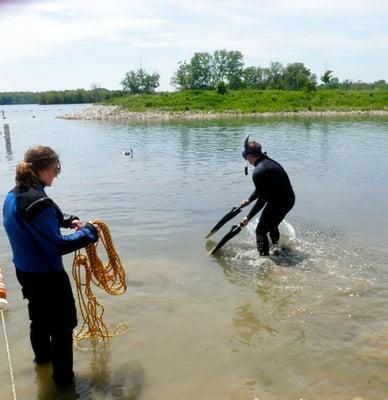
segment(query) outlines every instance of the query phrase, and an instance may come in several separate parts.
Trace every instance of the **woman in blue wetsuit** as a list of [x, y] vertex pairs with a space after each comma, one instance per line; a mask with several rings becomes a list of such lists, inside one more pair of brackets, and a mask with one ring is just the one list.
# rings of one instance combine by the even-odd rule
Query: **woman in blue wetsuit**
[[269, 246], [268, 233], [273, 245], [277, 244], [279, 239], [279, 231], [278, 226], [295, 204], [295, 195], [288, 176], [286, 172], [280, 164], [267, 156], [262, 150], [260, 143], [253, 141], [249, 141], [249, 134], [245, 141], [243, 153], [242, 151], [243, 158], [255, 167], [252, 176], [255, 188], [249, 199], [240, 201], [240, 205], [244, 207], [255, 201], [256, 202], [246, 217], [242, 220], [242, 224], [247, 225], [252, 218], [264, 207], [259, 220], [256, 230], [257, 249], [261, 255], [265, 256], [269, 255]]
[[[57, 153], [48, 146], [37, 146], [29, 149], [24, 155], [24, 159], [16, 167], [16, 186], [5, 198], [3, 209], [4, 226], [11, 245], [17, 278], [22, 288], [23, 297], [28, 299], [28, 309], [30, 321], [30, 338], [36, 364], [52, 362], [54, 382], [59, 386], [70, 384], [74, 380], [73, 365], [72, 333], [77, 323], [75, 303], [69, 279], [62, 262], [62, 255], [72, 252], [96, 241], [98, 237], [96, 227], [90, 223], [82, 224], [76, 216], [63, 214], [57, 205], [45, 194], [44, 187], [52, 185], [53, 180], [60, 172], [61, 165]], [[74, 228], [75, 232], [68, 235], [62, 235], [59, 228]]]

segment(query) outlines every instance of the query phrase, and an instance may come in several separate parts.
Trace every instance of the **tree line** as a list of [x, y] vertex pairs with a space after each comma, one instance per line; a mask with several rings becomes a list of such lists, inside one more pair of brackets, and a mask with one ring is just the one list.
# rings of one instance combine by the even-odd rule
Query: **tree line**
[[90, 90], [81, 89], [73, 90], [56, 91], [34, 92], [10, 92], [0, 93], [0, 105], [13, 104], [39, 104], [43, 105], [56, 104], [67, 104], [90, 103], [94, 103], [120, 96], [124, 94], [122, 91], [113, 91], [102, 88], [94, 88]]
[[[348, 89], [359, 90], [381, 88], [387, 88], [388, 84], [384, 79], [371, 83], [359, 82], [353, 82], [347, 79], [341, 82], [330, 70], [326, 70], [319, 79], [303, 63], [297, 62], [284, 65], [279, 62], [271, 62], [268, 67], [253, 66], [245, 67], [243, 54], [239, 51], [230, 51], [223, 49], [212, 52], [197, 52], [188, 60], [178, 62], [178, 66], [170, 81], [174, 88], [179, 91], [188, 90], [214, 90], [222, 94], [229, 90], [241, 90], [246, 89], [269, 90], [313, 91], [319, 89]], [[120, 83], [123, 90], [110, 90], [93, 86], [91, 90], [80, 89], [74, 90], [35, 92], [14, 92], [0, 93], [0, 104], [61, 104], [94, 103], [128, 94], [154, 93], [160, 84], [160, 76], [157, 72], [147, 73], [142, 67], [126, 73]]]
[[[181, 61], [173, 75], [170, 82], [178, 90], [216, 90], [221, 93], [225, 93], [229, 89], [255, 89], [264, 90], [268, 89], [285, 90], [305, 90], [310, 91], [323, 88], [331, 89], [338, 88], [359, 90], [388, 87], [388, 85], [383, 79], [373, 83], [353, 82], [347, 79], [342, 82], [333, 75], [333, 71], [329, 70], [325, 71], [318, 82], [317, 76], [308, 69], [304, 64], [299, 62], [287, 64], [286, 66], [279, 62], [271, 62], [268, 67], [253, 66], [245, 67], [243, 54], [238, 51], [229, 51], [224, 49], [215, 51], [211, 54], [207, 52], [198, 52], [193, 55], [190, 60]], [[159, 73], [148, 74], [143, 68], [128, 72], [121, 82], [124, 91], [131, 93], [153, 93], [159, 85]]]

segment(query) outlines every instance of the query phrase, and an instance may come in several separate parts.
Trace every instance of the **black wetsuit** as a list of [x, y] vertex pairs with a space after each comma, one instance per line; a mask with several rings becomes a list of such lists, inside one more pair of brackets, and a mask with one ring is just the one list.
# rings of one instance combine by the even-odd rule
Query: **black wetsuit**
[[247, 215], [250, 220], [265, 206], [256, 229], [257, 247], [261, 255], [269, 255], [269, 243], [267, 235], [269, 234], [274, 245], [279, 241], [279, 233], [278, 226], [293, 206], [295, 202], [295, 196], [288, 175], [280, 164], [263, 154], [256, 162], [253, 174], [253, 181], [255, 186], [255, 190], [248, 199], [252, 202], [257, 199], [255, 204]]

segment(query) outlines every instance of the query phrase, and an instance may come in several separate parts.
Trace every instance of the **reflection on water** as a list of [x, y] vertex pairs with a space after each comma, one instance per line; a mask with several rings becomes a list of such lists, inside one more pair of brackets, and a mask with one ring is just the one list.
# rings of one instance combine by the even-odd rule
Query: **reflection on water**
[[35, 367], [38, 400], [50, 400], [54, 399], [62, 400], [85, 399], [107, 399], [128, 400], [138, 398], [142, 389], [144, 378], [144, 372], [141, 366], [138, 362], [125, 362], [112, 367], [109, 362], [110, 356], [109, 348], [101, 349], [91, 351], [92, 356], [90, 360], [90, 371], [86, 374], [77, 374], [74, 384], [68, 386], [63, 388], [57, 388], [53, 383], [51, 379], [51, 368], [50, 364]]
[[271, 327], [270, 323], [262, 320], [259, 311], [257, 314], [252, 308], [253, 305], [249, 303], [245, 303], [237, 308], [233, 317], [233, 321], [236, 331], [237, 336], [242, 342], [242, 343], [250, 345], [255, 344], [259, 346], [263, 342], [259, 339], [263, 335], [275, 335], [279, 333], [277, 330]]
[[[10, 309], [6, 316], [18, 398], [35, 399], [137, 399], [142, 400], [287, 399], [382, 399], [386, 397], [388, 294], [387, 252], [388, 194], [386, 172], [388, 168], [388, 135], [386, 119], [361, 118], [178, 122], [159, 124], [122, 124], [56, 120], [54, 116], [73, 107], [8, 106], [6, 113], [12, 136], [12, 159], [4, 146], [0, 146], [0, 185], [3, 195], [13, 186], [15, 166], [28, 146], [39, 143], [53, 146], [60, 153], [63, 170], [48, 194], [64, 209], [87, 219], [98, 218], [107, 222], [126, 271], [128, 292], [118, 297], [97, 293], [106, 310], [106, 322], [110, 327], [124, 321], [130, 328], [128, 332], [112, 339], [107, 348], [84, 352], [74, 350], [76, 385], [59, 392], [51, 382], [51, 365], [34, 369], [28, 335], [27, 310], [14, 275], [9, 246], [1, 226], [0, 235], [0, 258], [8, 291]], [[244, 177], [240, 146], [248, 133], [261, 142], [268, 154], [283, 164], [289, 173], [296, 192], [296, 206], [287, 217], [297, 233], [292, 247], [275, 252], [269, 258], [260, 258], [255, 247], [254, 222], [229, 242], [213, 257], [206, 254], [230, 227], [232, 221], [206, 243], [203, 238], [214, 223], [252, 190], [251, 175]], [[10, 398], [10, 390], [6, 354], [0, 349], [0, 398]], [[121, 154], [129, 147], [135, 152], [133, 158]], [[73, 258], [65, 256], [65, 265], [70, 266]], [[0, 348], [5, 348], [0, 334]]]

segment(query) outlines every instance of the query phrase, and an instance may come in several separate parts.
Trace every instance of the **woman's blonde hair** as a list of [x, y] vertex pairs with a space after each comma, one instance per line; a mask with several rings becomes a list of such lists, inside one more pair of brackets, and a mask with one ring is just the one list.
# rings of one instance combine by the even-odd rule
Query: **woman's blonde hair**
[[59, 174], [60, 170], [60, 162], [58, 154], [54, 150], [47, 146], [35, 146], [28, 149], [24, 155], [24, 159], [20, 162], [18, 164], [16, 168], [16, 183], [28, 187], [36, 187], [41, 184], [39, 177], [38, 172], [52, 165], [57, 164]]

